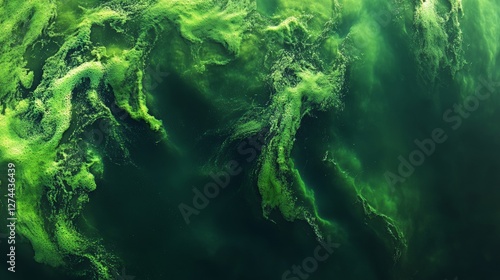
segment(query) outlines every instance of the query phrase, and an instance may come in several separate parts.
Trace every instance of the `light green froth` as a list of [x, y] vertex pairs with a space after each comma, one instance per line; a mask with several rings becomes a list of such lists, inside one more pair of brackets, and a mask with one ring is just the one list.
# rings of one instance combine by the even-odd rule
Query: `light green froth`
[[[420, 1], [420, 5], [416, 7], [414, 24], [416, 31], [414, 39], [416, 46], [415, 54], [421, 67], [421, 73], [426, 80], [434, 81], [441, 69], [448, 68], [453, 76], [465, 65], [462, 46], [463, 38], [459, 20], [463, 14], [463, 9], [461, 0], [427, 0], [425, 1]], [[448, 5], [452, 7], [449, 10]]]
[[0, 43], [2, 41], [0, 61], [0, 74], [2, 78], [0, 81], [0, 101], [11, 100], [15, 97], [19, 97], [20, 85], [24, 88], [30, 88], [32, 83], [33, 73], [26, 68], [26, 62], [23, 58], [24, 54], [31, 45], [37, 40], [39, 36], [48, 26], [51, 19], [55, 14], [55, 10], [56, 6], [54, 1], [47, 0], [45, 1], [32, 1], [20, 3], [16, 1], [5, 1], [0, 9], [0, 17], [2, 20], [0, 27]]

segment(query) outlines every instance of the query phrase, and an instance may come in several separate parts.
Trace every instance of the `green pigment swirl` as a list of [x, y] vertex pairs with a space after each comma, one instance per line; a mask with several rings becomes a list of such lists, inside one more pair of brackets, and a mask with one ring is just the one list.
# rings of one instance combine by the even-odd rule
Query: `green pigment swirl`
[[[199, 93], [216, 105], [227, 97], [222, 95], [236, 85], [259, 94], [256, 105], [248, 107], [246, 115], [231, 125], [230, 143], [263, 132], [266, 142], [255, 165], [255, 186], [261, 195], [263, 216], [269, 218], [272, 211], [279, 211], [286, 221], [306, 220], [320, 239], [332, 233], [339, 241], [347, 238], [344, 229], [334, 221], [323, 219], [319, 213], [312, 188], [304, 182], [292, 156], [295, 139], [303, 118], [315, 112], [328, 111], [342, 112], [344, 95], [349, 94], [346, 83], [350, 79], [362, 79], [368, 94], [378, 83], [375, 72], [380, 56], [389, 57], [384, 48], [386, 43], [376, 31], [389, 25], [402, 40], [416, 42], [411, 46], [423, 79], [432, 84], [446, 71], [466, 88], [473, 88], [475, 81], [460, 71], [466, 66], [461, 21], [469, 4], [478, 15], [477, 27], [484, 29], [485, 55], [493, 60], [498, 54], [498, 44], [491, 43], [494, 29], [485, 24], [487, 9], [499, 4], [484, 0], [464, 4], [459, 0], [377, 1], [379, 10], [389, 11], [390, 20], [383, 25], [372, 12], [375, 4], [361, 0], [324, 0], [309, 2], [290, 0], [265, 1], [239, 0], [199, 0], [85, 1], [84, 5], [69, 1], [41, 0], [33, 1], [2, 0], [0, 4], [0, 98], [2, 106], [0, 117], [0, 160], [14, 162], [20, 167], [18, 197], [19, 233], [28, 239], [34, 248], [36, 261], [53, 266], [71, 267], [83, 260], [90, 262], [93, 275], [100, 279], [110, 279], [120, 259], [108, 251], [99, 240], [84, 235], [74, 223], [89, 199], [88, 194], [96, 189], [96, 177], [102, 176], [107, 151], [85, 137], [85, 133], [103, 119], [109, 123], [109, 146], [128, 160], [125, 129], [127, 124], [118, 117], [110, 104], [115, 104], [135, 121], [141, 122], [160, 135], [166, 144], [170, 141], [163, 122], [149, 113], [148, 96], [152, 95], [144, 85], [146, 67], [153, 61], [167, 68], [197, 89]], [[406, 249], [405, 232], [411, 228], [411, 223], [398, 213], [401, 200], [379, 181], [356, 182], [352, 175], [363, 168], [353, 151], [339, 144], [325, 155], [324, 165], [343, 182], [345, 188], [352, 191], [352, 200], [363, 209], [363, 218], [393, 252], [395, 262], [399, 261]], [[254, 103], [248, 97], [235, 94], [231, 96], [243, 107]], [[108, 36], [96, 36], [103, 31]]]

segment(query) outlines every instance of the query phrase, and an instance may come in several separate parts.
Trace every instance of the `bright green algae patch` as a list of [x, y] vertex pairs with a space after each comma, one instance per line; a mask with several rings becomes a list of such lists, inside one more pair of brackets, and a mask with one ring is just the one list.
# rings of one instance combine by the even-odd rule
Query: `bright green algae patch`
[[[84, 236], [75, 224], [89, 198], [88, 194], [97, 188], [95, 179], [105, 171], [103, 160], [109, 146], [128, 156], [123, 129], [126, 125], [117, 114], [113, 104], [135, 121], [145, 125], [168, 141], [163, 122], [151, 114], [147, 103], [148, 89], [144, 84], [147, 66], [153, 61], [166, 66], [216, 105], [237, 85], [260, 93], [256, 99], [267, 101], [256, 106], [244, 96], [232, 95], [236, 103], [248, 106], [242, 118], [230, 124], [229, 142], [260, 134], [264, 135], [266, 143], [253, 167], [263, 215], [268, 219], [275, 210], [287, 221], [306, 220], [320, 239], [333, 233], [340, 241], [347, 237], [342, 226], [321, 216], [312, 187], [305, 183], [292, 155], [297, 134], [304, 118], [316, 112], [341, 112], [343, 94], [348, 94], [349, 68], [362, 66], [364, 78], [371, 88], [377, 85], [374, 68], [387, 43], [373, 32], [377, 19], [368, 13], [369, 2], [358, 0], [305, 2], [288, 0], [276, 1], [218, 0], [162, 0], [156, 1], [90, 1], [83, 8], [60, 1], [2, 1], [0, 12], [2, 46], [0, 60], [0, 98], [3, 110], [0, 116], [0, 160], [15, 162], [19, 167], [18, 204], [19, 232], [31, 242], [38, 262], [54, 266], [70, 267], [84, 259], [91, 264], [91, 274], [98, 279], [111, 279], [120, 258], [107, 251], [100, 241]], [[443, 70], [455, 76], [465, 65], [460, 23], [464, 10], [460, 0], [446, 1], [415, 1], [409, 12], [396, 16], [390, 24], [396, 24], [401, 36], [415, 41], [413, 52], [424, 80], [433, 83]], [[358, 183], [345, 170], [349, 165], [361, 173], [362, 165], [355, 156], [339, 145], [325, 160], [325, 164], [352, 192], [351, 199], [360, 206], [369, 226], [392, 250], [395, 263], [403, 256], [406, 247], [405, 232], [411, 227], [398, 214], [398, 199], [391, 197], [389, 189], [372, 186], [377, 181]], [[43, 61], [38, 61], [42, 69], [28, 69], [38, 58], [25, 55], [51, 43], [57, 46]], [[109, 123], [104, 144], [85, 137], [103, 119]], [[123, 39], [118, 44], [96, 35], [100, 27]], [[390, 1], [391, 5], [397, 6], [401, 1]], [[211, 72], [216, 72], [220, 77], [216, 80]], [[328, 188], [330, 183], [316, 187]]]
[[[65, 36], [64, 43], [54, 55], [45, 61], [42, 80], [27, 98], [21, 99], [14, 86], [3, 88], [11, 91], [5, 93], [4, 99], [5, 112], [0, 116], [2, 160], [14, 162], [19, 166], [18, 202], [19, 232], [30, 240], [35, 251], [35, 260], [53, 266], [71, 265], [70, 256], [89, 260], [97, 277], [109, 280], [117, 258], [111, 255], [96, 241], [83, 236], [73, 224], [88, 200], [88, 193], [96, 189], [95, 178], [103, 170], [101, 157], [87, 142], [82, 142], [83, 131], [98, 120], [107, 119], [116, 126], [120, 125], [104, 102], [103, 93], [118, 82], [134, 85], [133, 80], [136, 76], [129, 74], [129, 64], [119, 66], [96, 59], [93, 55], [90, 35], [92, 26], [112, 22], [123, 22], [126, 18], [125, 14], [106, 8], [89, 12], [82, 22], [75, 25], [73, 34]], [[120, 88], [114, 91], [117, 104], [133, 118], [147, 122], [153, 130], [161, 131], [161, 124], [147, 113], [144, 103], [144, 94], [139, 86], [135, 86], [137, 93], [127, 97], [121, 96]], [[120, 141], [116, 128], [110, 128], [109, 133], [115, 141]], [[12, 60], [22, 59], [22, 55], [8, 53], [5, 57]], [[10, 79], [13, 85], [17, 84], [17, 79]], [[119, 71], [125, 72], [123, 76], [117, 75]], [[127, 55], [124, 60], [131, 59]], [[126, 105], [124, 99], [129, 101]]]
[[459, 18], [463, 15], [463, 9], [461, 0], [440, 1], [432, 0], [427, 0], [420, 3], [415, 12], [415, 25], [416, 31], [414, 40], [417, 45], [416, 51], [416, 55], [421, 65], [421, 73], [427, 79], [432, 80], [436, 79], [439, 70], [443, 68], [449, 68], [452, 74], [456, 73], [464, 66], [465, 62], [463, 57], [462, 40], [462, 32], [460, 28]]

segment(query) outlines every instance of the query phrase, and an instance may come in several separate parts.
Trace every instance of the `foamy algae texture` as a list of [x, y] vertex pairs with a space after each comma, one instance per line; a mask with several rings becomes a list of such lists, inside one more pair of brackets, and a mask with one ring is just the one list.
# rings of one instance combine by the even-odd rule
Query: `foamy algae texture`
[[[133, 125], [148, 129], [170, 147], [175, 147], [167, 128], [177, 119], [162, 119], [154, 114], [158, 109], [152, 101], [156, 95], [165, 93], [146, 85], [148, 66], [159, 65], [190, 86], [210, 105], [235, 118], [221, 125], [217, 131], [227, 141], [220, 144], [219, 153], [224, 155], [231, 144], [259, 134], [266, 141], [256, 160], [250, 164], [249, 180], [259, 193], [262, 216], [274, 222], [277, 214], [284, 219], [280, 222], [306, 221], [320, 242], [331, 235], [339, 242], [349, 243], [349, 228], [322, 215], [314, 189], [322, 188], [340, 188], [358, 215], [391, 253], [391, 261], [398, 265], [403, 261], [408, 244], [406, 235], [413, 227], [412, 221], [399, 210], [404, 208], [402, 194], [395, 194], [377, 178], [356, 178], [365, 163], [357, 155], [354, 147], [333, 140], [319, 165], [329, 173], [322, 186], [306, 180], [294, 157], [297, 135], [305, 118], [326, 113], [342, 115], [350, 85], [356, 83], [363, 97], [358, 108], [368, 114], [377, 114], [378, 104], [372, 94], [382, 87], [384, 72], [395, 72], [396, 60], [389, 37], [405, 42], [398, 47], [407, 48], [424, 84], [436, 85], [444, 77], [452, 76], [458, 88], [471, 89], [478, 85], [467, 64], [465, 35], [484, 30], [478, 40], [484, 41], [483, 47], [473, 46], [485, 59], [484, 65], [474, 65], [476, 71], [494, 72], [499, 50], [494, 38], [499, 26], [486, 24], [489, 13], [483, 7], [499, 7], [493, 0], [464, 1], [454, 0], [376, 1], [362, 0], [296, 1], [209, 0], [71, 1], [37, 0], [30, 1], [0, 0], [0, 103], [0, 162], [14, 162], [19, 167], [17, 177], [18, 233], [28, 239], [34, 249], [36, 261], [51, 266], [72, 269], [74, 274], [99, 279], [113, 279], [113, 273], [119, 269], [121, 256], [107, 248], [101, 239], [85, 235], [76, 223], [89, 200], [89, 194], [100, 187], [95, 181], [106, 171], [105, 159], [120, 154], [126, 163], [132, 163], [127, 146], [127, 133]], [[87, 134], [104, 121], [108, 124], [105, 142], [97, 142]], [[468, 30], [463, 28], [463, 20], [472, 22]], [[383, 35], [382, 29], [391, 29], [391, 35]], [[337, 125], [333, 118], [326, 123]]]

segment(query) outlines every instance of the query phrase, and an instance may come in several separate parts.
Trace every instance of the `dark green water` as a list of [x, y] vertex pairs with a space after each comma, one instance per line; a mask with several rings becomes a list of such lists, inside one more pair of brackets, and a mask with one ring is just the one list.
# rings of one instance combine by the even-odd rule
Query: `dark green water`
[[352, 0], [302, 2], [291, 0], [262, 1], [234, 0], [85, 1], [81, 3], [44, 0], [28, 2], [9, 0], [0, 2], [0, 74], [0, 155], [1, 233], [7, 233], [8, 163], [16, 164], [16, 273], [9, 271], [7, 238], [0, 238], [1, 279], [235, 279], [290, 280], [319, 279], [372, 280], [441, 279], [500, 279], [500, 206], [500, 128], [499, 16], [500, 6], [495, 0], [362, 1]]

